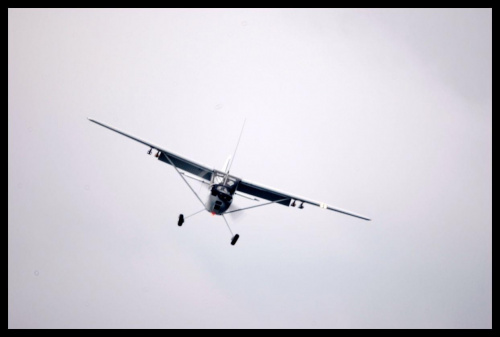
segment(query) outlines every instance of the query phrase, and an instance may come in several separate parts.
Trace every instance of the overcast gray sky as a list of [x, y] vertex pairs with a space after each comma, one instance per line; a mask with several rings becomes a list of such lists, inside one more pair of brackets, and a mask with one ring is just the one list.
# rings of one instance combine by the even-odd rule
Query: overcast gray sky
[[[243, 10], [141, 10], [9, 9], [8, 30], [8, 211], [8, 326], [17, 328], [492, 328], [492, 9], [414, 10]], [[228, 218], [241, 239], [231, 247], [229, 233], [222, 219], [205, 212], [187, 220], [181, 229], [176, 225], [178, 214], [198, 211], [199, 203], [172, 168], [148, 155], [144, 146], [87, 121], [87, 115], [218, 169], [234, 149], [243, 120], [248, 120], [232, 170], [232, 174], [372, 217], [372, 223], [307, 205], [304, 210], [271, 205]], [[202, 195], [205, 191], [197, 182], [193, 185]], [[237, 199], [238, 206], [250, 201]]]

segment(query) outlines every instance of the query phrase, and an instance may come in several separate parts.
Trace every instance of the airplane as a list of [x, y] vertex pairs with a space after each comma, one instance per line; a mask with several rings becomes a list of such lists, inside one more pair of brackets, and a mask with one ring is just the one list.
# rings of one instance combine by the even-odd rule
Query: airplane
[[[270, 204], [277, 204], [294, 207], [299, 203], [298, 209], [303, 209], [305, 204], [317, 206], [323, 209], [337, 212], [368, 221], [372, 220], [361, 215], [306, 198], [257, 183], [252, 182], [229, 174], [243, 131], [244, 123], [233, 156], [227, 159], [222, 170], [214, 169], [170, 151], [98, 121], [88, 118], [92, 122], [145, 145], [149, 147], [147, 154], [151, 155], [153, 148], [156, 152], [155, 157], [159, 160], [172, 166], [195, 195], [204, 208], [186, 217], [180, 213], [178, 220], [178, 226], [182, 226], [186, 219], [203, 211], [207, 211], [214, 215], [222, 216], [231, 234], [231, 245], [235, 245], [239, 238], [239, 234], [234, 235], [224, 215]], [[252, 206], [236, 209], [229, 209], [232, 203], [234, 194], [258, 202], [260, 198], [269, 201]], [[204, 202], [184, 177], [199, 181], [207, 185], [210, 191], [208, 199]]]

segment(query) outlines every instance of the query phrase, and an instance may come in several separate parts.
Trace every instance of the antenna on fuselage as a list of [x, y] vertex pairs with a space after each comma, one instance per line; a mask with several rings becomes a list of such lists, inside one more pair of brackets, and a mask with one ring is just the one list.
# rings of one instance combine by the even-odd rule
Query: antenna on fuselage
[[229, 175], [230, 169], [234, 160], [236, 152], [238, 148], [243, 131], [246, 121], [246, 117], [245, 119], [240, 133], [237, 144], [232, 157], [230, 160], [229, 166], [228, 166], [227, 170], [226, 175], [223, 182], [225, 184]]

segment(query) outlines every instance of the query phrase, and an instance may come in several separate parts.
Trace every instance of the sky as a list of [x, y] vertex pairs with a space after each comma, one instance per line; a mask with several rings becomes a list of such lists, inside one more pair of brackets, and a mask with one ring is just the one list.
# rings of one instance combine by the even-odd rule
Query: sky
[[[8, 328], [492, 328], [492, 9], [8, 9]], [[177, 227], [177, 215], [198, 212], [200, 204], [172, 167], [145, 154], [149, 148], [87, 121], [88, 116], [219, 170], [233, 152], [244, 120], [246, 124], [231, 172], [236, 176], [371, 217], [370, 222], [306, 205], [303, 210], [273, 204], [228, 216], [232, 229], [241, 236], [235, 247], [230, 245], [231, 236], [222, 219], [203, 211]], [[207, 190], [198, 182], [190, 181], [195, 190], [205, 197]], [[235, 207], [253, 205], [252, 201], [235, 197]]]

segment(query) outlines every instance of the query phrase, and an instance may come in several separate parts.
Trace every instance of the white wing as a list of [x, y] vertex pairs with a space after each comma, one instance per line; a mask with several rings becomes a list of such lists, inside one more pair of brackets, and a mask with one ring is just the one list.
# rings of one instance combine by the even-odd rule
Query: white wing
[[[319, 202], [313, 200], [265, 186], [264, 185], [244, 180], [241, 180], [237, 187], [237, 191], [257, 197], [284, 205], [289, 206], [293, 199], [297, 202], [301, 202], [348, 215], [369, 221], [370, 219], [364, 216], [355, 213], [330, 206], [325, 203]], [[183, 157], [171, 151], [166, 150], [156, 145], [129, 134], [100, 122], [94, 120], [89, 118], [90, 121], [109, 129], [131, 139], [148, 146], [161, 152], [158, 159], [170, 165], [172, 163], [179, 169], [187, 172], [209, 182], [211, 180], [214, 170], [204, 165]]]
[[204, 165], [183, 157], [171, 151], [166, 150], [158, 146], [134, 136], [100, 122], [96, 121], [92, 119], [88, 118], [90, 121], [120, 134], [159, 151], [160, 151], [160, 156], [159, 154], [158, 159], [170, 165], [171, 165], [170, 161], [179, 169], [188, 172], [205, 180], [210, 181], [214, 170]]
[[237, 190], [243, 193], [255, 196], [264, 199], [271, 201], [277, 201], [276, 203], [283, 204], [281, 205], [289, 206], [292, 201], [292, 199], [299, 203], [302, 202], [322, 208], [334, 211], [351, 216], [359, 218], [368, 221], [372, 220], [362, 215], [361, 215], [345, 210], [327, 205], [327, 204], [282, 191], [259, 184], [244, 180], [241, 180], [238, 185]]

